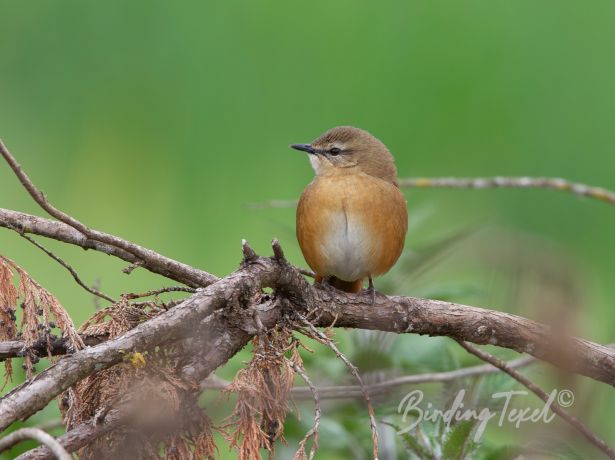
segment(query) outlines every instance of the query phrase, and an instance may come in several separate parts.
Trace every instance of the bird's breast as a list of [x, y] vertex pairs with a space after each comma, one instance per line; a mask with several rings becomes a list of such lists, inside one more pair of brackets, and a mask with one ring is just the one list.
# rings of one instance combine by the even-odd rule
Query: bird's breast
[[343, 280], [350, 281], [364, 278], [370, 274], [374, 254], [378, 253], [379, 240], [373, 236], [369, 226], [360, 215], [354, 213], [342, 204], [340, 210], [327, 212], [324, 217], [324, 228], [319, 245], [319, 251], [323, 256], [326, 266], [325, 271]]
[[352, 281], [386, 272], [394, 264], [401, 252], [407, 227], [407, 215], [405, 199], [397, 187], [382, 180], [360, 176], [318, 177], [306, 190], [301, 197], [297, 211], [297, 236], [306, 261], [315, 272], [322, 276], [334, 276], [346, 281]]

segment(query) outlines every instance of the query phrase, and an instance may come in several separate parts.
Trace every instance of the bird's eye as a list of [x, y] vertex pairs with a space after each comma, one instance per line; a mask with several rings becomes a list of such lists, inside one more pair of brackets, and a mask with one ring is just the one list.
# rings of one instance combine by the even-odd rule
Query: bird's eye
[[341, 149], [337, 147], [334, 147], [330, 149], [329, 152], [331, 155], [335, 156], [341, 153]]

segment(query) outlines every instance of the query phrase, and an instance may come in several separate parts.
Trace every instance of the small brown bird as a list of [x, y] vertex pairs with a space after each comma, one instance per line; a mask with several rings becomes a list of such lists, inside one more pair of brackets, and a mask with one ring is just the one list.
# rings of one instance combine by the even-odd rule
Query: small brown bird
[[401, 254], [407, 230], [407, 214], [406, 201], [398, 186], [396, 169], [392, 155], [383, 143], [366, 131], [348, 126], [332, 128], [310, 144], [292, 144], [292, 148], [307, 152], [316, 176], [301, 195], [296, 214], [296, 232], [301, 249], [308, 264], [316, 274], [316, 282], [330, 285], [347, 292], [360, 292], [366, 277], [369, 281], [369, 288], [374, 295], [372, 277], [383, 274], [393, 266]]

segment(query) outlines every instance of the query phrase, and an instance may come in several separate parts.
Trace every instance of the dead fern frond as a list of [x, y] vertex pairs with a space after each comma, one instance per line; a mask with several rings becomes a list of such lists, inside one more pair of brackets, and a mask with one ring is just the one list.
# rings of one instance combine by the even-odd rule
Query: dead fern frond
[[[52, 329], [59, 328], [70, 349], [77, 350], [85, 347], [71, 319], [56, 297], [38, 283], [22, 268], [9, 258], [0, 255], [0, 340], [14, 340], [21, 336], [25, 343], [23, 354], [25, 358], [24, 365], [28, 378], [32, 377], [34, 370], [34, 365], [38, 360], [36, 353], [32, 352], [36, 345], [45, 345], [51, 359], [51, 349]], [[6, 376], [3, 388], [12, 375], [11, 361], [5, 361]], [[21, 321], [18, 328], [16, 311], [18, 303], [22, 310]]]
[[261, 458], [260, 449], [262, 448], [273, 454], [275, 441], [280, 438], [284, 443], [283, 434], [284, 421], [289, 408], [289, 397], [293, 382], [294, 373], [285, 355], [295, 349], [297, 345], [290, 330], [279, 326], [253, 340], [253, 357], [246, 367], [238, 372], [233, 382], [224, 391], [228, 393], [234, 393], [238, 396], [235, 409], [222, 428], [223, 434], [232, 448], [236, 449], [239, 460], [256, 460]]

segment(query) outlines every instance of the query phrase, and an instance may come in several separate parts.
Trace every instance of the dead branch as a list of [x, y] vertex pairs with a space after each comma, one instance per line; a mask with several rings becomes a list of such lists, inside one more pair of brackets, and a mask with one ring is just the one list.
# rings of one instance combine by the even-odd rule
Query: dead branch
[[415, 178], [399, 179], [399, 186], [402, 188], [445, 188], [466, 189], [525, 188], [548, 189], [570, 193], [582, 197], [586, 197], [615, 205], [615, 192], [602, 188], [574, 182], [559, 178], [539, 177], [527, 177], [500, 177], [466, 178], [448, 177], [426, 178]]
[[[49, 354], [53, 356], [63, 355], [69, 353], [70, 344], [67, 339], [59, 337], [50, 338], [49, 342], [45, 341], [40, 341], [29, 347], [24, 340], [16, 340], [0, 342], [0, 361], [13, 358], [22, 357], [25, 349], [39, 357], [43, 357]], [[82, 340], [86, 346], [91, 346], [100, 344], [108, 339], [108, 335], [89, 335], [79, 334]]]
[[[215, 282], [218, 278], [206, 272], [169, 258], [143, 247], [139, 257], [119, 247], [91, 239], [68, 225], [64, 223], [19, 212], [0, 208], [0, 227], [11, 229], [18, 229], [19, 233], [34, 234], [77, 246], [87, 250], [92, 249], [118, 258], [132, 264], [136, 264], [152, 272], [193, 287], [203, 287]], [[118, 236], [111, 239], [119, 240]]]
[[0, 452], [4, 451], [24, 440], [31, 439], [35, 440], [46, 446], [54, 455], [58, 460], [72, 460], [72, 458], [66, 451], [62, 445], [54, 438], [43, 430], [36, 428], [22, 428], [11, 433], [0, 440]]
[[141, 293], [134, 293], [124, 294], [123, 297], [127, 299], [134, 299], [146, 297], [157, 296], [164, 293], [176, 292], [180, 292], [195, 293], [196, 289], [183, 286], [170, 286], [168, 287], [161, 288]]
[[[207, 359], [217, 358], [218, 365], [223, 364], [257, 332], [253, 320], [230, 315], [224, 319], [224, 309], [218, 317], [208, 318], [212, 313], [227, 306], [228, 298], [247, 299], [246, 294], [270, 286], [281, 296], [289, 300], [293, 311], [318, 311], [321, 315], [316, 325], [329, 326], [337, 316], [336, 326], [378, 330], [394, 332], [446, 336], [479, 344], [492, 344], [530, 354], [540, 359], [615, 386], [615, 350], [578, 338], [561, 341], [547, 326], [512, 314], [446, 302], [409, 297], [377, 296], [375, 308], [369, 295], [355, 295], [321, 290], [308, 284], [297, 270], [276, 258], [256, 257], [234, 273], [207, 287], [175, 307], [140, 325], [116, 339], [80, 351], [68, 357], [17, 388], [0, 400], [0, 430], [16, 420], [26, 418], [46, 405], [51, 399], [82, 378], [120, 362], [127, 352], [140, 351], [194, 334], [196, 325], [205, 320], [204, 326], [215, 336], [204, 349], [209, 355], [200, 355], [186, 369], [187, 374], [200, 382], [213, 370], [210, 364], [201, 364]], [[258, 306], [259, 316], [263, 325], [269, 328], [276, 324], [283, 309], [281, 301]], [[327, 310], [331, 304], [336, 305], [335, 315]]]
[[[391, 378], [384, 381], [364, 386], [368, 393], [372, 396], [389, 393], [394, 389], [402, 386], [426, 383], [443, 383], [465, 378], [476, 377], [501, 372], [499, 369], [490, 364], [483, 364], [449, 371], [415, 374]], [[335, 385], [331, 386], [314, 386], [320, 399], [335, 399], [358, 398], [362, 397], [362, 391], [360, 385]], [[201, 390], [218, 390], [223, 389], [231, 383], [213, 375], [201, 383]], [[313, 399], [313, 392], [309, 386], [296, 386], [291, 389], [292, 397], [298, 399]], [[515, 369], [527, 366], [537, 362], [536, 358], [527, 356], [511, 360], [506, 363], [509, 368]]]

